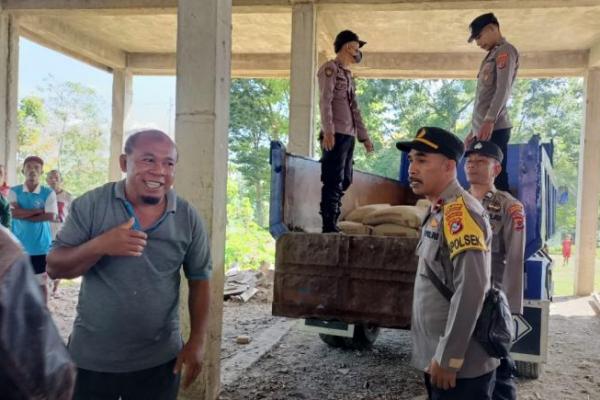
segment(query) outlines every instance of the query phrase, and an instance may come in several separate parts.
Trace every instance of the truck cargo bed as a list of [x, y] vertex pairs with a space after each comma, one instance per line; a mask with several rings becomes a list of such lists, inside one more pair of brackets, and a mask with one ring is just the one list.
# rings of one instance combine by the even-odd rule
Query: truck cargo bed
[[415, 250], [419, 239], [374, 236], [302, 233], [290, 233], [283, 234], [277, 241], [273, 309], [273, 315], [291, 317], [341, 321], [349, 323], [363, 323], [392, 328], [409, 328], [410, 322], [413, 288], [417, 264]]

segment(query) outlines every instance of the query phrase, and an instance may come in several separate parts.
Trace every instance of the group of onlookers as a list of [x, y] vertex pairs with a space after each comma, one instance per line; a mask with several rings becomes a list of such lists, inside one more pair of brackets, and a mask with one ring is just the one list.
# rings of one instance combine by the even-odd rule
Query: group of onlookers
[[[63, 180], [60, 172], [54, 168], [46, 174], [46, 180], [47, 186], [42, 184], [42, 178], [44, 170], [44, 160], [37, 156], [27, 156], [24, 161], [21, 170], [25, 179], [23, 184], [10, 186], [6, 181], [6, 168], [0, 164], [0, 223], [14, 234], [28, 255], [38, 282], [46, 294], [46, 256], [50, 249], [51, 244], [66, 218], [72, 199], [72, 195], [63, 188]], [[53, 292], [57, 291], [58, 281], [53, 281]]]

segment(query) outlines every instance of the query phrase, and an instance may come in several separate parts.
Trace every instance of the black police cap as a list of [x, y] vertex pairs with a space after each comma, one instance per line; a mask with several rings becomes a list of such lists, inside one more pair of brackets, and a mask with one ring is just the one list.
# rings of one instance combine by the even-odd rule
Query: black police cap
[[441, 128], [433, 127], [421, 127], [418, 131], [415, 137], [412, 141], [407, 141], [397, 142], [396, 146], [400, 151], [408, 152], [412, 149], [428, 153], [438, 153], [458, 162], [462, 157], [464, 150], [464, 146], [462, 141], [457, 136], [450, 132]]
[[493, 13], [488, 13], [481, 15], [476, 18], [471, 22], [470, 26], [471, 34], [468, 40], [469, 44], [477, 37], [486, 26], [492, 23], [499, 26], [499, 22]]
[[341, 49], [343, 45], [349, 42], [355, 41], [359, 43], [359, 48], [365, 46], [366, 42], [360, 40], [357, 34], [349, 30], [344, 30], [337, 34], [334, 44], [335, 53], [338, 53]]
[[465, 153], [465, 157], [467, 157], [471, 154], [479, 154], [488, 157], [493, 158], [500, 162], [502, 162], [504, 156], [502, 151], [499, 146], [494, 143], [490, 141], [475, 141], [469, 148]]

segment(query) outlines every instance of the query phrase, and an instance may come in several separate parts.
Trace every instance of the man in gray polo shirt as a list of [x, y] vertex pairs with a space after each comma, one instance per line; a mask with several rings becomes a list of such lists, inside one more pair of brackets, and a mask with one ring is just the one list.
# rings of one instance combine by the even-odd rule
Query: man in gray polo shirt
[[[167, 400], [176, 398], [179, 385], [179, 374], [183, 369], [183, 388], [187, 387], [198, 375], [202, 365], [210, 299], [209, 282], [211, 267], [208, 238], [200, 218], [191, 205], [177, 196], [172, 188], [178, 154], [175, 145], [165, 133], [154, 130], [146, 130], [130, 135], [125, 145], [125, 153], [120, 158], [121, 170], [127, 174], [125, 180], [104, 185], [85, 194], [74, 201], [69, 215], [48, 256], [48, 273], [53, 279], [83, 277], [76, 318], [68, 347], [78, 368], [74, 399], [122, 399]], [[178, 305], [181, 265], [188, 280], [191, 332], [187, 342], [183, 343], [179, 327]]]

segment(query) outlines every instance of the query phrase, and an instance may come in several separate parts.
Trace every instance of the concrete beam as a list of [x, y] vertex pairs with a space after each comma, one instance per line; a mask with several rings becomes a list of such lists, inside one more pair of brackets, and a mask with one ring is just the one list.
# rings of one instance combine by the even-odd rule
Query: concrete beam
[[600, 67], [600, 42], [595, 43], [590, 49], [589, 54], [589, 62], [588, 64], [589, 68], [596, 68]]
[[[222, 329], [226, 211], [230, 73], [232, 17], [230, 0], [179, 0], [177, 42], [176, 124], [175, 135], [180, 154], [176, 187], [179, 193], [197, 209], [205, 222], [212, 256], [212, 265], [210, 314], [203, 367], [199, 378], [188, 390], [180, 392], [180, 399], [217, 399], [220, 387], [220, 349]], [[181, 317], [184, 338], [187, 339], [190, 331], [190, 319], [187, 310], [187, 283], [181, 282]]]
[[116, 69], [121, 69], [126, 67], [126, 53], [123, 51], [85, 35], [59, 20], [52, 18], [33, 17], [20, 20], [20, 31], [23, 36], [37, 43], [73, 57], [87, 63], [105, 70]]
[[579, 172], [577, 204], [576, 234], [575, 275], [575, 294], [581, 296], [590, 295], [594, 290], [594, 283], [596, 248], [596, 241], [598, 222], [598, 204], [600, 192], [600, 179], [597, 174], [600, 169], [600, 158], [597, 154], [600, 147], [600, 69], [592, 69], [587, 72], [585, 79], [585, 94], [584, 123], [582, 129], [580, 143]]
[[[281, 77], [288, 77], [290, 68], [290, 58], [289, 54], [256, 54], [236, 54], [232, 56], [232, 66], [231, 75], [235, 78], [258, 78]], [[176, 64], [176, 58], [175, 54], [165, 53], [129, 53], [127, 56], [127, 66], [135, 75], [171, 75], [175, 74]]]
[[[0, 0], [0, 6], [10, 13], [30, 15], [59, 16], [68, 13], [68, 15], [86, 14], [103, 15], [144, 15], [177, 14], [177, 0]], [[289, 12], [291, 8], [291, 0], [233, 0], [233, 13], [268, 13]]]
[[[574, 7], [594, 7], [600, 5], [600, 0], [443, 0], [315, 0], [301, 0], [297, 2], [312, 2], [322, 8], [338, 9], [342, 6], [347, 9], [358, 8], [374, 11], [434, 10], [504, 9], [550, 8], [557, 7], [565, 8]], [[34, 14], [54, 14], [58, 11], [75, 12], [114, 13], [120, 14], [127, 13], [131, 14], [150, 13], [160, 14], [176, 12], [177, 0], [0, 0], [0, 6], [6, 10], [13, 12], [26, 12], [30, 15]], [[232, 0], [234, 11], [249, 12], [266, 11], [274, 8], [289, 9], [294, 0]]]
[[123, 153], [124, 135], [128, 128], [128, 120], [132, 104], [133, 90], [133, 77], [130, 71], [123, 69], [113, 70], [112, 112], [112, 120], [110, 144], [109, 181], [116, 181], [121, 180], [123, 175], [119, 163], [119, 156]]
[[293, 6], [292, 23], [292, 30], [290, 88], [289, 119], [289, 139], [288, 150], [292, 153], [309, 157], [313, 156], [314, 142], [314, 112], [316, 45], [316, 13], [314, 4], [297, 4]]
[[19, 36], [18, 25], [13, 17], [0, 12], [0, 100], [0, 144], [0, 162], [6, 166], [7, 180], [8, 184], [16, 184], [17, 173], [16, 157], [17, 153], [18, 109]]
[[[484, 55], [483, 53], [365, 53], [364, 61], [354, 69], [357, 77], [405, 78], [455, 78], [474, 79]], [[588, 51], [559, 51], [555, 52], [525, 52], [520, 55], [519, 77], [539, 77], [572, 76], [583, 75], [587, 67], [588, 59]]]
[[[484, 56], [483, 52], [479, 53], [373, 53], [365, 52], [363, 62], [355, 68], [355, 76], [366, 78], [447, 78], [474, 79], [481, 61]], [[519, 77], [544, 77], [581, 76], [585, 73], [588, 63], [588, 51], [552, 51], [548, 52], [526, 52], [521, 54], [520, 61]], [[232, 58], [232, 77], [288, 77], [290, 70], [290, 54], [277, 54], [234, 54]], [[128, 55], [128, 67], [136, 74], [173, 74], [175, 67], [175, 54], [147, 54], [137, 53]], [[324, 54], [319, 54], [319, 65], [323, 60]]]
[[553, 8], [594, 7], [600, 5], [600, 0], [436, 0], [343, 0], [316, 0], [320, 10], [325, 11], [334, 11], [339, 10], [341, 6], [346, 10], [392, 11], [422, 11], [451, 10], [483, 10], [520, 9]]

